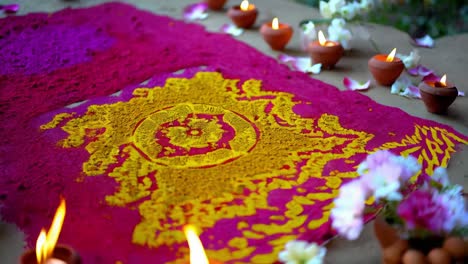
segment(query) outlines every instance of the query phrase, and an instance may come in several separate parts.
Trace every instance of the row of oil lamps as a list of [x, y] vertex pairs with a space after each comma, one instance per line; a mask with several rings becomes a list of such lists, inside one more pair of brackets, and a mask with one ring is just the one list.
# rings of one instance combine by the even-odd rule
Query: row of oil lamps
[[[419, 84], [419, 88], [421, 96], [429, 112], [441, 114], [446, 113], [447, 109], [454, 101], [458, 95], [458, 89], [452, 84], [447, 82], [445, 76], [438, 81], [424, 81]], [[389, 54], [377, 54], [368, 61], [368, 67], [376, 82], [384, 86], [390, 86], [394, 83], [404, 70], [404, 65], [400, 59], [395, 56], [395, 49]], [[312, 42], [308, 45], [307, 50], [314, 64], [321, 63], [323, 69], [332, 69], [344, 54], [344, 50], [341, 44], [338, 42], [327, 40], [321, 30], [318, 33], [318, 40]], [[263, 38], [273, 50], [283, 50], [293, 35], [293, 30], [291, 26], [285, 23], [279, 23], [278, 18], [274, 18], [271, 22], [264, 23], [259, 30]], [[227, 15], [237, 27], [247, 29], [252, 27], [256, 20], [258, 13], [257, 7], [246, 0], [243, 0], [240, 5], [233, 6], [228, 10]], [[227, 0], [204, 0], [212, 10], [218, 10], [222, 9]]]
[[[57, 244], [65, 217], [66, 211], [66, 205], [65, 201], [62, 197], [60, 203], [57, 209], [49, 230], [42, 229], [36, 243], [36, 248], [27, 251], [23, 253], [20, 259], [20, 264], [82, 264], [81, 256], [72, 248], [68, 246]], [[189, 264], [220, 264], [221, 262], [215, 260], [209, 259], [206, 255], [201, 241], [197, 234], [197, 231], [195, 227], [191, 225], [186, 225], [183, 229], [190, 249]]]

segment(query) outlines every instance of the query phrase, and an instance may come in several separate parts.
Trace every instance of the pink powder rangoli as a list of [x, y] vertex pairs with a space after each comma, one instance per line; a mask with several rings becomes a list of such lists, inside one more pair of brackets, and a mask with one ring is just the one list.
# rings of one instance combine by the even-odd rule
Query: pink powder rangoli
[[[61, 193], [66, 199], [68, 210], [60, 241], [77, 249], [87, 263], [170, 263], [187, 257], [188, 251], [182, 229], [183, 224], [193, 223], [204, 231], [201, 236], [209, 256], [227, 263], [272, 263], [287, 241], [295, 238], [322, 242], [335, 235], [330, 226], [329, 212], [340, 185], [356, 176], [355, 168], [368, 153], [381, 149], [418, 157], [429, 174], [435, 166], [446, 165], [457, 144], [467, 144], [468, 138], [443, 125], [412, 117], [399, 110], [380, 105], [357, 93], [343, 92], [301, 73], [291, 71], [248, 46], [222, 34], [209, 33], [199, 26], [153, 15], [123, 4], [106, 4], [87, 9], [65, 10], [51, 15], [37, 14], [0, 20], [0, 35], [18, 42], [22, 49], [14, 50], [7, 45], [8, 55], [0, 54], [6, 66], [0, 72], [1, 117], [5, 124], [0, 138], [4, 160], [1, 166], [0, 191], [3, 218], [16, 224], [26, 232], [29, 246], [33, 245], [41, 227], [49, 224]], [[63, 55], [46, 51], [38, 57], [40, 41], [27, 48], [23, 41], [48, 30], [58, 38], [73, 39], [80, 47], [58, 49]], [[191, 42], [180, 41], [186, 32], [190, 32]], [[388, 122], [377, 125], [382, 116], [388, 117]]]

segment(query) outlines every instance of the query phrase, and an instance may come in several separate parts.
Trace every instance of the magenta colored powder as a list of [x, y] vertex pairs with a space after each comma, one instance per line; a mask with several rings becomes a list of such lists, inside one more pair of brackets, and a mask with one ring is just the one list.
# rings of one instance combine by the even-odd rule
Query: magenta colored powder
[[[52, 14], [33, 14], [0, 19], [0, 63], [0, 117], [3, 122], [0, 132], [0, 197], [3, 220], [16, 223], [26, 233], [28, 245], [33, 246], [41, 228], [49, 225], [59, 201], [59, 195], [66, 197], [68, 210], [60, 241], [77, 249], [84, 258], [84, 263], [114, 263], [119, 260], [129, 263], [162, 263], [174, 259], [174, 251], [167, 247], [151, 248], [131, 244], [133, 228], [141, 220], [137, 209], [110, 207], [104, 201], [105, 196], [113, 193], [118, 186], [113, 179], [104, 176], [82, 177], [82, 165], [90, 156], [84, 149], [66, 149], [57, 147], [57, 141], [66, 135], [58, 130], [40, 131], [38, 127], [69, 104], [91, 99], [94, 105], [128, 100], [137, 84], [149, 79], [149, 86], [160, 85], [176, 70], [194, 68], [175, 77], [192, 77], [200, 66], [210, 66], [205, 70], [221, 72], [225, 78], [245, 80], [252, 78], [262, 80], [264, 90], [281, 91], [295, 94], [297, 100], [314, 103], [297, 105], [294, 109], [301, 116], [316, 118], [325, 113], [339, 116], [341, 124], [347, 128], [376, 135], [366, 147], [371, 151], [387, 142], [396, 142], [414, 134], [415, 124], [445, 129], [464, 140], [468, 139], [447, 126], [413, 117], [398, 109], [380, 105], [363, 95], [350, 91], [343, 92], [334, 87], [299, 72], [294, 72], [249, 46], [227, 35], [206, 32], [201, 25], [190, 24], [138, 10], [131, 6], [117, 2], [84, 9], [68, 9]], [[283, 220], [271, 220], [267, 210], [261, 209], [253, 216], [221, 220], [201, 235], [202, 240], [207, 241], [214, 237], [227, 241], [232, 237], [240, 235], [236, 227], [240, 221], [255, 223], [276, 221], [280, 225]], [[322, 242], [334, 235], [329, 222], [319, 228], [298, 234], [301, 239]], [[268, 201], [279, 208], [285, 208], [289, 196], [299, 194], [300, 190], [294, 189], [274, 191]], [[330, 201], [318, 202], [313, 205], [304, 205], [307, 222], [321, 217], [323, 209]], [[270, 242], [275, 236], [249, 242], [256, 243], [256, 249], [251, 256], [271, 251]], [[323, 177], [331, 176], [334, 169], [348, 171], [350, 165], [340, 161], [326, 165]], [[311, 178], [300, 187], [310, 192], [324, 184], [324, 179]], [[416, 142], [410, 147], [421, 147], [412, 155], [419, 155], [429, 147]], [[86, 110], [88, 103], [73, 110], [80, 114]], [[121, 97], [104, 97], [123, 89]], [[350, 158], [360, 163], [366, 156], [357, 155]], [[207, 248], [217, 249], [223, 246], [208, 242]], [[439, 152], [435, 158], [441, 160], [449, 154]], [[56, 51], [46, 39], [45, 31], [49, 34]], [[397, 147], [391, 151], [400, 152], [409, 147]], [[248, 257], [239, 261], [250, 262]], [[38, 41], [25, 41], [34, 38]]]
[[48, 26], [45, 22], [43, 26], [36, 24], [30, 27], [15, 30], [14, 33], [7, 33], [5, 37], [0, 38], [0, 46], [2, 50], [0, 54], [0, 61], [9, 67], [0, 67], [0, 75], [17, 74], [34, 74], [47, 73], [61, 68], [65, 68], [73, 65], [90, 61], [95, 53], [102, 51], [110, 47], [114, 41], [103, 33], [101, 29], [84, 25], [82, 26], [54, 25]]

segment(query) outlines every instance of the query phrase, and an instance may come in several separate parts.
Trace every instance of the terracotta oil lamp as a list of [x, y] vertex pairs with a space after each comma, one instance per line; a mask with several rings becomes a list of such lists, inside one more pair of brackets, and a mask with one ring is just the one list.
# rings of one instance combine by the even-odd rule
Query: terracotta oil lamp
[[36, 250], [31, 250], [27, 251], [21, 256], [20, 263], [23, 264], [82, 264], [81, 259], [79, 255], [71, 248], [66, 246], [59, 245], [54, 248], [51, 256], [47, 260], [39, 262], [37, 258]]
[[382, 54], [378, 54], [371, 58], [368, 62], [368, 67], [374, 78], [379, 84], [386, 86], [391, 86], [401, 74], [404, 68], [404, 64], [400, 59], [395, 57], [396, 49], [393, 49], [389, 55]]
[[420, 91], [421, 97], [426, 107], [427, 111], [432, 113], [441, 114], [446, 113], [449, 106], [454, 102], [458, 95], [458, 91], [456, 87], [452, 84], [446, 81], [446, 74], [438, 81], [429, 81], [429, 80], [421, 82], [418, 87]]
[[319, 31], [318, 36], [318, 41], [314, 41], [310, 43], [308, 47], [308, 51], [314, 64], [321, 63], [323, 68], [328, 69], [332, 69], [340, 59], [343, 56], [344, 50], [341, 44], [338, 42], [327, 40], [326, 39], [322, 31]]
[[81, 258], [72, 248], [60, 245], [56, 246], [62, 227], [66, 211], [65, 200], [62, 198], [60, 204], [56, 212], [49, 231], [42, 229], [36, 243], [36, 247], [35, 250], [29, 250], [24, 253], [23, 254], [20, 259], [20, 264], [81, 264]]
[[266, 23], [262, 25], [260, 29], [260, 33], [262, 34], [263, 38], [267, 43], [273, 50], [284, 50], [285, 47], [290, 40], [293, 34], [293, 30], [291, 26], [287, 24], [283, 23], [279, 23], [278, 18], [274, 18], [271, 22]]
[[224, 6], [227, 1], [228, 0], [204, 0], [205, 4], [206, 2], [208, 6], [211, 10], [221, 10]]
[[250, 4], [247, 0], [243, 0], [240, 5], [234, 6], [229, 9], [227, 14], [236, 26], [238, 27], [248, 29], [246, 28], [251, 28], [254, 24], [256, 20], [258, 13], [258, 11], [254, 4]]
[[222, 262], [216, 260], [208, 259], [205, 252], [203, 245], [198, 235], [197, 234], [196, 228], [192, 225], [186, 225], [183, 229], [185, 235], [189, 246], [190, 252], [190, 262], [187, 262], [187, 264], [193, 263], [208, 264], [222, 264]]

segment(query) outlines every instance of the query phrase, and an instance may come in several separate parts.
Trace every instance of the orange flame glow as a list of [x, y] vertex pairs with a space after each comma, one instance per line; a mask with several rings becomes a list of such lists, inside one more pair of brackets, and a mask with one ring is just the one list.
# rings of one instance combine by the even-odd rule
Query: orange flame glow
[[447, 86], [446, 81], [447, 77], [445, 73], [442, 77], [441, 76], [440, 82], [444, 87]]
[[277, 17], [275, 17], [272, 21], [272, 29], [277, 30], [279, 29], [279, 21]]
[[189, 245], [190, 253], [190, 263], [193, 264], [209, 264], [209, 261], [205, 253], [202, 243], [197, 234], [196, 229], [194, 226], [190, 225], [186, 225], [183, 229]]
[[387, 55], [386, 62], [391, 62], [393, 61], [396, 54], [396, 48], [394, 48], [388, 56]]
[[327, 42], [325, 37], [322, 31], [320, 30], [318, 34], [318, 39], [321, 46], [325, 46], [326, 42]]
[[240, 9], [243, 11], [248, 11], [249, 9], [249, 2], [247, 0], [243, 0], [240, 5]]
[[42, 229], [37, 241], [36, 246], [36, 255], [38, 263], [44, 263], [47, 259], [51, 257], [54, 249], [59, 237], [62, 227], [66, 211], [65, 199], [61, 198], [60, 206], [58, 207], [48, 233], [45, 229]]

